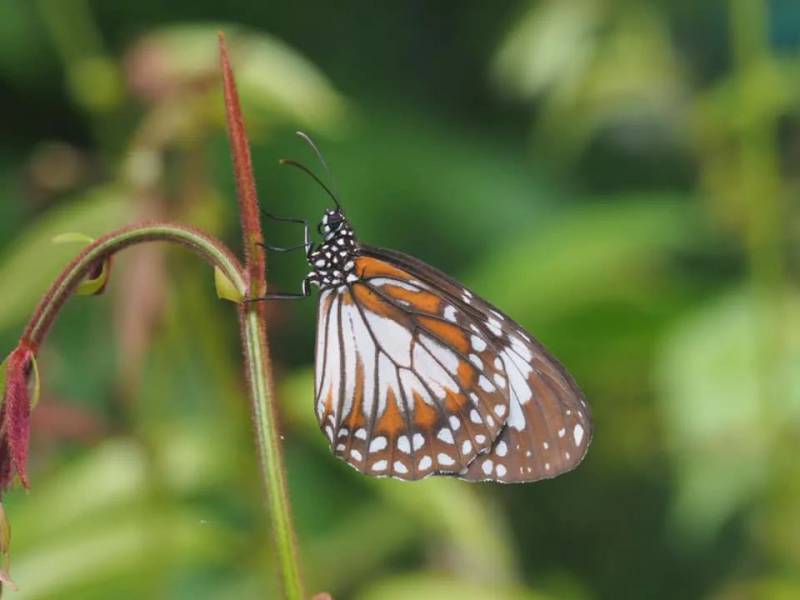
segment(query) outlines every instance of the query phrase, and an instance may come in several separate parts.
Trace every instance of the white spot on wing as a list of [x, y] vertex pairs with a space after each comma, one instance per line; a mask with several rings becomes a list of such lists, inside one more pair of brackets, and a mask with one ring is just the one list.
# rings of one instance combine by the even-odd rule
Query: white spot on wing
[[472, 347], [475, 351], [480, 352], [486, 349], [486, 342], [481, 338], [473, 334], [470, 339]]
[[478, 383], [481, 388], [482, 389], [487, 392], [492, 392], [496, 389], [494, 386], [485, 376], [481, 375], [479, 378]]
[[456, 313], [456, 309], [451, 304], [445, 307], [443, 312], [444, 318], [449, 321], [455, 323], [457, 320]]
[[429, 469], [432, 465], [432, 458], [428, 455], [424, 455], [420, 460], [418, 466], [418, 470], [425, 470]]
[[446, 466], [452, 466], [455, 462], [451, 456], [445, 453], [439, 453], [437, 457], [439, 464]]
[[507, 447], [506, 443], [503, 441], [499, 441], [495, 447], [495, 451], [498, 456], [503, 457], [507, 455], [508, 448]]
[[413, 447], [415, 451], [423, 446], [425, 440], [423, 435], [419, 433], [415, 433], [412, 439], [413, 443]]
[[447, 428], [441, 428], [437, 435], [438, 439], [447, 444], [454, 444], [454, 439], [451, 430]]
[[488, 475], [492, 472], [493, 468], [493, 461], [490, 459], [485, 459], [481, 467], [484, 474]]
[[518, 354], [528, 363], [532, 358], [532, 354], [529, 345], [524, 342], [514, 335], [507, 336], [511, 343], [511, 348]]
[[385, 460], [380, 460], [375, 462], [370, 468], [374, 471], [380, 472], [381, 471], [385, 471], [388, 465], [388, 464], [387, 460], [383, 459]]
[[382, 287], [386, 285], [393, 286], [410, 291], [419, 292], [419, 288], [404, 281], [391, 278], [381, 277], [378, 277], [369, 279], [369, 283], [377, 287]]
[[580, 446], [584, 433], [582, 425], [580, 423], [575, 425], [573, 432], [574, 442], [576, 446]]
[[479, 357], [475, 354], [474, 353], [470, 353], [468, 359], [469, 357], [470, 362], [478, 368], [476, 369], [483, 370], [483, 367], [484, 369], [483, 363]]
[[408, 437], [403, 435], [398, 438], [397, 443], [397, 449], [406, 454], [410, 454], [410, 445]]
[[383, 436], [379, 436], [374, 438], [371, 442], [369, 446], [369, 452], [372, 453], [379, 452], [387, 447], [387, 438]]
[[394, 471], [399, 472], [397, 473], [404, 474], [408, 472], [408, 471], [407, 467], [400, 461], [395, 461], [393, 465]]
[[492, 317], [487, 320], [487, 326], [492, 333], [496, 336], [501, 336], [502, 332], [502, 328], [501, 324], [497, 319]]

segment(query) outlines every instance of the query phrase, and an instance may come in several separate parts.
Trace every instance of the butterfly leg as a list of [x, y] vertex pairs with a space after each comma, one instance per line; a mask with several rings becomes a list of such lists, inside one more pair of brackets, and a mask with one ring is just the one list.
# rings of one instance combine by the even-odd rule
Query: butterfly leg
[[310, 296], [309, 278], [303, 278], [301, 285], [301, 292], [297, 293], [282, 292], [274, 293], [269, 293], [263, 296], [250, 298], [247, 298], [243, 301], [247, 303], [271, 300], [284, 300], [303, 299]]
[[308, 252], [309, 244], [305, 243], [293, 246], [287, 247], [281, 247], [269, 245], [267, 244], [259, 243], [265, 250], [277, 252], [287, 252], [294, 251], [300, 249], [306, 249], [306, 252]]
[[304, 229], [304, 240], [303, 244], [286, 248], [277, 247], [263, 244], [261, 245], [267, 250], [279, 252], [286, 252], [302, 248], [304, 248], [308, 257], [312, 250], [312, 243], [310, 238], [308, 221], [304, 219], [284, 217], [277, 216], [262, 209], [261, 211], [264, 216], [278, 222], [284, 222], [302, 224]]

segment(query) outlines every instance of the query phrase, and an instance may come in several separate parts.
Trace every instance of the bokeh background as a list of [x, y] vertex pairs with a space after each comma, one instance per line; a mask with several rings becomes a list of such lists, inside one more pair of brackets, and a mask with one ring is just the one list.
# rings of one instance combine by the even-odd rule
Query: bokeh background
[[[800, 598], [800, 298], [798, 291], [800, 120], [800, 4], [792, 0], [577, 0], [349, 3], [182, 0], [1, 0], [0, 5], [0, 354], [9, 352], [42, 292], [80, 245], [52, 243], [57, 234], [75, 231], [95, 236], [133, 220], [163, 218], [196, 225], [239, 247], [238, 219], [223, 120], [215, 32], [227, 32], [252, 142], [261, 203], [273, 212], [317, 220], [328, 200], [310, 179], [276, 164], [283, 156], [318, 165], [292, 132], [300, 127], [314, 136], [327, 157], [347, 211], [363, 241], [406, 251], [451, 273], [532, 331], [559, 356], [583, 387], [595, 411], [595, 439], [581, 468], [556, 480], [523, 486], [474, 485], [448, 479], [411, 484], [366, 479], [332, 457], [314, 421], [311, 392], [315, 301], [270, 304], [270, 323], [291, 495], [309, 590], [332, 592], [337, 599]], [[211, 269], [183, 250], [152, 244], [118, 256], [106, 294], [71, 299], [40, 355], [44, 395], [34, 417], [30, 494], [13, 490], [4, 500], [12, 526], [12, 574], [21, 589], [10, 598], [272, 598], [278, 595], [242, 376], [234, 309], [216, 298]], [[306, 269], [301, 255], [271, 256], [269, 276], [273, 289], [295, 290]], [[276, 245], [300, 242], [299, 226], [266, 223], [266, 236]]]

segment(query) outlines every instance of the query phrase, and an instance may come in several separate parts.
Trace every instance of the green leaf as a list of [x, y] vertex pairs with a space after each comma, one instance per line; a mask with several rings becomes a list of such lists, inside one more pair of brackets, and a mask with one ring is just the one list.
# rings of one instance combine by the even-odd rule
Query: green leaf
[[219, 268], [215, 266], [214, 270], [215, 286], [217, 295], [220, 299], [227, 300], [238, 304], [242, 302], [244, 297], [225, 274]]
[[82, 243], [87, 244], [93, 242], [94, 238], [85, 234], [76, 232], [67, 232], [54, 236], [51, 241], [56, 244], [67, 243]]
[[[106, 286], [110, 272], [110, 259], [103, 261], [101, 271], [97, 276], [92, 278], [88, 277], [79, 284], [75, 291], [75, 295], [84, 295], [88, 296], [100, 293]], [[66, 243], [72, 243], [76, 242], [86, 244], [93, 242], [94, 238], [85, 234], [73, 232], [67, 232], [54, 237], [52, 241], [57, 244]]]
[[87, 295], [85, 296], [95, 295], [103, 291], [107, 283], [110, 271], [110, 260], [108, 259], [103, 261], [101, 270], [97, 277], [84, 279], [78, 286], [75, 291], [75, 295]]

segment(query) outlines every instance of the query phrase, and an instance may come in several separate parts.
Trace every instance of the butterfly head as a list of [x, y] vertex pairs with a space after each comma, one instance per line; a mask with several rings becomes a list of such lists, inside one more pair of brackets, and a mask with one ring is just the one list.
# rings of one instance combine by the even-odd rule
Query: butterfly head
[[343, 211], [339, 208], [330, 208], [325, 211], [318, 229], [323, 236], [326, 242], [334, 239], [338, 237], [353, 237], [352, 228], [344, 215]]

